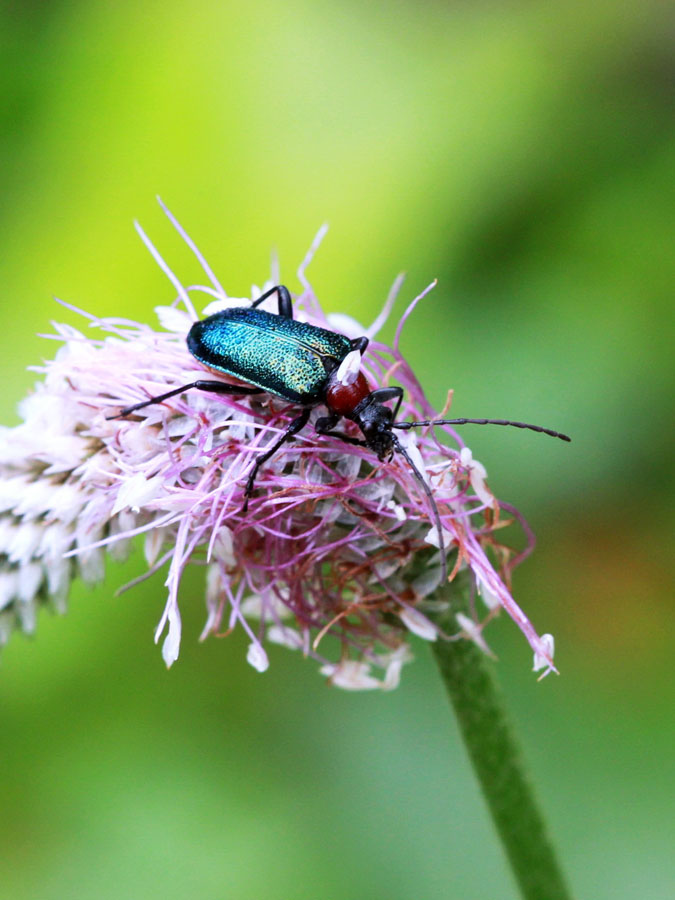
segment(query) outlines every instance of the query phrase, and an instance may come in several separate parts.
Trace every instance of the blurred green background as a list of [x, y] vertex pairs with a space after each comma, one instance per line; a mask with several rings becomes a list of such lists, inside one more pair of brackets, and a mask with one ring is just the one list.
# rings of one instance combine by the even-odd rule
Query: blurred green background
[[[506, 617], [490, 628], [502, 683], [574, 891], [579, 898], [672, 898], [673, 749], [668, 522], [669, 331], [672, 301], [673, 59], [668, 5], [657, 2], [400, 2], [80, 3], [3, 3], [0, 27], [0, 353], [3, 423], [16, 423], [15, 404], [35, 380], [25, 369], [55, 351], [37, 336], [52, 319], [77, 320], [53, 304], [53, 293], [96, 313], [153, 321], [152, 308], [173, 299], [172, 290], [130, 227], [137, 217], [185, 282], [197, 279], [196, 265], [155, 204], [158, 192], [192, 234], [230, 292], [240, 296], [268, 276], [270, 250], [278, 247], [284, 281], [297, 290], [296, 267], [321, 222], [332, 227], [309, 275], [326, 308], [371, 321], [399, 269], [409, 273], [398, 310], [436, 275], [440, 285], [418, 310], [404, 333], [404, 348], [437, 406], [453, 386], [455, 415], [513, 417], [572, 433], [571, 446], [517, 431], [477, 429], [467, 435], [498, 496], [518, 504], [539, 535], [538, 552], [516, 573], [515, 594], [540, 630], [556, 634], [561, 677], [535, 682], [528, 646]], [[265, 676], [248, 667], [240, 637], [196, 643], [204, 616], [200, 578], [187, 579], [181, 592], [185, 626], [181, 658], [168, 673], [151, 636], [165, 599], [159, 580], [114, 599], [115, 588], [140, 570], [134, 558], [94, 591], [76, 587], [65, 620], [42, 614], [34, 641], [15, 636], [0, 662], [1, 898], [193, 896], [245, 900], [513, 898], [516, 892], [473, 779], [426, 646], [420, 642], [398, 692], [353, 696], [325, 687], [313, 664], [279, 648]]]

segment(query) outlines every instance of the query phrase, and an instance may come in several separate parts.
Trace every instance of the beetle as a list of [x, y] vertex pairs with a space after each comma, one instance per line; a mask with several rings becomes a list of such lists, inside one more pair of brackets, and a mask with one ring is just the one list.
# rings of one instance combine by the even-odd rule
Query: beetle
[[[492, 424], [529, 429], [570, 442], [567, 435], [540, 426], [508, 420], [459, 418], [404, 422], [395, 421], [403, 399], [403, 388], [396, 386], [371, 390], [362, 371], [349, 385], [339, 378], [339, 368], [350, 352], [364, 353], [370, 340], [365, 336], [351, 339], [342, 334], [294, 319], [290, 293], [284, 285], [276, 285], [265, 292], [248, 307], [234, 307], [223, 310], [193, 324], [187, 336], [188, 351], [207, 369], [238, 378], [247, 384], [236, 385], [218, 381], [199, 379], [125, 408], [107, 419], [123, 418], [141, 409], [192, 389], [226, 395], [274, 394], [303, 408], [281, 436], [271, 442], [257, 458], [248, 475], [243, 508], [245, 513], [260, 467], [307, 425], [313, 407], [324, 404], [329, 414], [315, 419], [316, 433], [332, 436], [348, 444], [368, 447], [381, 462], [397, 453], [404, 457], [428, 499], [439, 536], [443, 581], [447, 572], [440, 515], [429, 485], [395, 433], [395, 429], [406, 431], [417, 427], [441, 425]], [[341, 417], [353, 421], [364, 437], [356, 438], [334, 430]], [[278, 314], [258, 309], [262, 302], [277, 294]], [[393, 400], [393, 409], [385, 404]]]

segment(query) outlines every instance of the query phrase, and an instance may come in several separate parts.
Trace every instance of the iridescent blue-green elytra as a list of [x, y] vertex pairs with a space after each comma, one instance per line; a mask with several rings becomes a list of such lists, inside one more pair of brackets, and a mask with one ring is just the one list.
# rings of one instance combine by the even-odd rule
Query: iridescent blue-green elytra
[[193, 324], [187, 338], [188, 349], [198, 361], [209, 368], [232, 376], [295, 403], [309, 405], [322, 401], [331, 363], [338, 365], [352, 349], [352, 343], [346, 336], [289, 318], [254, 308], [235, 307], [221, 311]]

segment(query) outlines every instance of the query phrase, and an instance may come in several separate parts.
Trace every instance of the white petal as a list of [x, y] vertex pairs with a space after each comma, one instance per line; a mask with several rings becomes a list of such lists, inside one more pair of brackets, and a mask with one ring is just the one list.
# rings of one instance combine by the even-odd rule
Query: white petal
[[342, 454], [333, 465], [339, 474], [351, 483], [357, 479], [363, 461], [357, 455], [347, 454]]
[[7, 572], [0, 572], [0, 611], [7, 606], [16, 598], [18, 587], [18, 575], [16, 571], [11, 571]]
[[207, 636], [213, 632], [219, 626], [222, 616], [222, 610], [221, 601], [223, 593], [223, 586], [220, 569], [218, 565], [212, 564], [207, 567], [206, 588], [206, 595], [207, 619], [199, 639], [200, 641], [205, 640]]
[[203, 310], [203, 316], [209, 316], [227, 309], [242, 307], [248, 307], [251, 305], [251, 301], [247, 298], [238, 298], [230, 297], [228, 298], [223, 298], [209, 303]]
[[424, 598], [430, 595], [439, 585], [441, 581], [441, 569], [440, 564], [431, 564], [417, 577], [409, 584], [416, 597], [420, 598]]
[[[94, 584], [104, 579], [105, 570], [105, 557], [103, 548], [100, 547], [82, 552], [77, 555], [78, 570], [81, 578], [88, 584]], [[94, 540], [100, 539], [100, 533]]]
[[390, 500], [385, 504], [387, 508], [392, 510], [398, 521], [405, 521], [407, 517], [404, 507], [397, 503], [393, 500]]
[[0, 480], [0, 511], [14, 511], [31, 489], [30, 483], [26, 477], [21, 476], [15, 477], [5, 477]]
[[342, 313], [330, 313], [327, 317], [328, 322], [334, 330], [351, 338], [359, 337], [365, 335], [365, 328], [357, 320], [350, 316]]
[[110, 521], [109, 531], [111, 537], [116, 536], [117, 540], [111, 541], [108, 545], [108, 551], [111, 557], [116, 561], [125, 561], [128, 557], [131, 547], [131, 540], [127, 533], [135, 528], [136, 520], [135, 515], [131, 512], [126, 510], [121, 512], [118, 516]]
[[403, 664], [412, 658], [406, 645], [403, 645], [391, 654], [386, 668], [385, 675], [382, 685], [383, 690], [392, 690], [396, 688], [400, 681], [400, 675]]
[[240, 606], [241, 611], [244, 616], [259, 619], [263, 618], [263, 616], [269, 616], [275, 619], [287, 619], [293, 616], [292, 612], [276, 594], [268, 592], [264, 598], [260, 594], [250, 595], [243, 600]]
[[139, 472], [123, 482], [116, 499], [111, 516], [125, 509], [130, 508], [135, 512], [139, 512], [141, 507], [161, 494], [163, 489], [163, 479], [160, 475], [148, 479], [143, 473]]
[[47, 568], [47, 583], [49, 595], [56, 610], [61, 613], [66, 612], [66, 604], [72, 571], [72, 564], [70, 560], [61, 558], [50, 563]]
[[166, 432], [170, 438], [180, 437], [194, 431], [195, 429], [195, 421], [194, 416], [177, 416], [169, 420], [166, 425]]
[[6, 553], [6, 548], [11, 540], [12, 540], [15, 527], [15, 521], [13, 517], [0, 515], [0, 553]]
[[262, 647], [259, 643], [251, 643], [248, 648], [247, 655], [247, 662], [259, 672], [262, 673], [268, 669], [269, 665], [269, 661], [267, 655]]
[[64, 483], [53, 490], [48, 508], [54, 517], [67, 524], [72, 523], [78, 516], [82, 509], [86, 500], [84, 493], [77, 486], [73, 484]]
[[27, 563], [34, 555], [42, 540], [44, 527], [36, 523], [28, 522], [14, 527], [11, 538], [4, 550], [12, 562]]
[[456, 614], [456, 619], [459, 625], [466, 637], [473, 641], [481, 650], [487, 654], [492, 655], [489, 647], [483, 638], [481, 626], [472, 619], [460, 612]]
[[534, 652], [533, 671], [538, 671], [544, 668], [551, 669], [553, 657], [554, 656], [555, 644], [553, 635], [547, 633], [540, 636], [540, 649]]
[[222, 580], [220, 566], [212, 564], [207, 567], [206, 590], [206, 594], [207, 604], [217, 606], [219, 603], [223, 594], [224, 585]]
[[236, 563], [234, 552], [233, 538], [231, 528], [220, 524], [218, 534], [213, 544], [212, 557], [216, 560], [221, 561], [227, 566], [234, 566]]
[[[440, 549], [439, 532], [437, 527], [433, 526], [425, 536], [425, 542], [435, 547]], [[451, 543], [454, 539], [454, 535], [449, 531], [443, 527], [442, 532], [446, 551]]]
[[161, 326], [168, 331], [186, 335], [193, 323], [192, 319], [186, 311], [175, 307], [163, 306], [156, 306], [155, 310]]
[[32, 601], [36, 595], [43, 581], [43, 570], [41, 565], [37, 563], [30, 563], [27, 565], [21, 566], [19, 570], [18, 585], [18, 593], [19, 599], [25, 602]]
[[4, 646], [8, 641], [14, 628], [14, 616], [12, 612], [4, 612], [0, 614], [0, 647]]
[[35, 518], [41, 516], [49, 508], [51, 494], [55, 487], [49, 478], [40, 478], [35, 481], [27, 483], [22, 497], [13, 508], [15, 515], [31, 518]]
[[420, 637], [428, 641], [436, 641], [438, 634], [436, 626], [426, 617], [418, 611], [414, 609], [404, 608], [398, 613], [399, 617], [410, 631]]
[[494, 592], [480, 574], [476, 574], [477, 585], [480, 596], [486, 606], [491, 610], [496, 608], [501, 605], [498, 595]]
[[[167, 667], [169, 667], [178, 659], [181, 635], [181, 619], [179, 610], [176, 603], [170, 600], [168, 604], [168, 608], [166, 612], [166, 621], [168, 621], [168, 632], [162, 646], [162, 656]], [[161, 632], [158, 627], [155, 636], [155, 641], [157, 641]], [[163, 620], [159, 627], [163, 629]]]
[[413, 462], [420, 472], [424, 480], [429, 483], [425, 462], [419, 449], [417, 443], [417, 439], [415, 433], [411, 431], [404, 432], [398, 434], [398, 439], [405, 448]]
[[32, 634], [36, 631], [37, 617], [37, 604], [34, 598], [26, 601], [22, 601], [17, 607], [17, 612], [22, 631], [28, 634]]
[[398, 571], [402, 564], [398, 558], [393, 558], [388, 560], [386, 559], [374, 562], [373, 567], [374, 570], [378, 579], [385, 580]]
[[43, 529], [43, 533], [40, 545], [39, 554], [49, 563], [49, 567], [61, 559], [71, 546], [74, 538], [73, 532], [60, 523], [56, 522], [47, 526]]
[[370, 664], [353, 660], [345, 660], [338, 664], [330, 664], [322, 666], [320, 670], [321, 674], [327, 675], [332, 683], [336, 686], [348, 690], [370, 690], [382, 688], [382, 682], [370, 675]]
[[144, 553], [146, 561], [151, 567], [157, 559], [164, 542], [167, 533], [167, 529], [163, 527], [159, 527], [147, 532], [144, 543]]
[[494, 504], [495, 500], [494, 495], [490, 492], [485, 483], [487, 476], [487, 472], [484, 466], [478, 461], [473, 459], [471, 450], [467, 447], [463, 447], [460, 452], [460, 460], [461, 464], [469, 469], [469, 477], [472, 488], [482, 503], [490, 506]]
[[267, 630], [266, 635], [266, 639], [271, 642], [285, 647], [289, 649], [302, 649], [304, 642], [303, 635], [291, 628], [272, 625]]
[[[165, 449], [165, 444], [159, 442], [157, 428], [140, 427], [135, 422], [129, 426], [125, 427], [121, 438], [125, 454], [131, 462], [141, 461]], [[146, 421], [154, 418], [155, 422], [160, 422], [163, 415], [162, 408], [150, 406]]]
[[460, 461], [462, 465], [466, 467], [470, 467], [473, 460], [472, 457], [472, 453], [471, 449], [467, 446], [461, 448], [460, 453]]

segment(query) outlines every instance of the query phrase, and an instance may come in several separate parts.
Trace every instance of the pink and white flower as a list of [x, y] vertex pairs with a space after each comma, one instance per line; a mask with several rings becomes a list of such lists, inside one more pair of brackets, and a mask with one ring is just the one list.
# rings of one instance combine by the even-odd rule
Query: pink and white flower
[[[89, 326], [82, 330], [56, 323], [51, 337], [62, 344], [54, 359], [38, 369], [45, 377], [20, 405], [21, 425], [0, 429], [0, 644], [15, 627], [32, 633], [41, 603], [63, 612], [70, 582], [76, 575], [91, 583], [102, 578], [105, 554], [120, 559], [134, 537], [144, 540], [147, 576], [164, 574], [167, 601], [155, 635], [168, 666], [177, 659], [181, 637], [179, 587], [186, 565], [204, 566], [207, 616], [202, 636], [243, 627], [249, 639], [248, 662], [262, 673], [269, 665], [266, 647], [278, 643], [314, 658], [333, 684], [349, 689], [394, 688], [409, 654], [409, 634], [428, 640], [467, 637], [487, 651], [482, 626], [503, 607], [524, 632], [535, 654], [535, 669], [554, 670], [552, 636], [539, 637], [506, 588], [514, 561], [495, 538], [501, 508], [486, 484], [486, 471], [451, 428], [437, 429], [399, 435], [431, 488], [440, 511], [451, 576], [466, 568], [487, 611], [484, 616], [458, 614], [456, 635], [443, 635], [429, 615], [442, 601], [435, 598], [441, 575], [438, 538], [424, 493], [401, 457], [380, 464], [367, 448], [347, 445], [308, 427], [263, 466], [246, 514], [242, 511], [246, 476], [269, 440], [283, 431], [297, 410], [275, 396], [230, 397], [191, 391], [122, 419], [108, 420], [106, 414], [197, 379], [203, 371], [186, 349], [185, 335], [198, 314], [193, 303], [201, 296], [209, 300], [205, 312], [252, 301], [229, 298], [190, 238], [165, 207], [168, 216], [198, 258], [210, 283], [185, 288], [139, 227], [139, 233], [178, 293], [173, 305], [157, 307], [160, 329], [125, 319], [82, 314]], [[435, 417], [399, 346], [403, 324], [428, 288], [413, 301], [399, 323], [393, 348], [375, 340], [402, 283], [398, 278], [383, 311], [370, 328], [325, 315], [304, 273], [318, 244], [316, 240], [297, 273], [304, 290], [294, 299], [297, 317], [323, 327], [369, 335], [372, 341], [364, 358], [344, 361], [344, 383], [357, 376], [359, 365], [373, 387], [396, 381], [407, 390], [399, 418]]]

